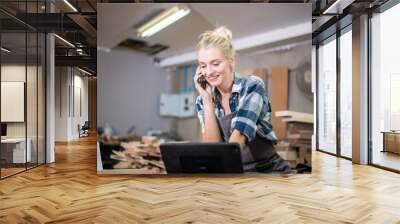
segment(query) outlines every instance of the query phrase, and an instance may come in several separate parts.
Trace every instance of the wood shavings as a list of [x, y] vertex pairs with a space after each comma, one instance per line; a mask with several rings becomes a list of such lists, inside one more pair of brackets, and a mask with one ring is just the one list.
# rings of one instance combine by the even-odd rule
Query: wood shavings
[[154, 143], [148, 144], [142, 144], [141, 142], [134, 141], [130, 142], [125, 142], [120, 145], [125, 149], [122, 151], [113, 151], [111, 157], [111, 158], [120, 161], [114, 165], [114, 169], [138, 169], [137, 172], [145, 174], [157, 174], [166, 173], [164, 164], [161, 158], [161, 155], [159, 147], [159, 141], [154, 141]]

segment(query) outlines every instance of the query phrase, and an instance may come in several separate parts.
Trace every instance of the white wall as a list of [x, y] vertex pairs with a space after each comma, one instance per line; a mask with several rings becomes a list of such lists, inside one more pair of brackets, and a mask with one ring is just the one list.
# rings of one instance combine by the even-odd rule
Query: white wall
[[[74, 104], [74, 107], [75, 113], [72, 113], [72, 123], [71, 128], [72, 126], [71, 132], [72, 138], [77, 138], [79, 137], [78, 128], [77, 130], [78, 124], [81, 126], [86, 122], [84, 121], [88, 121], [88, 80], [87, 76], [84, 77], [79, 74], [83, 74], [81, 73], [77, 74], [77, 70], [74, 71], [74, 72], [74, 83], [73, 83], [75, 91], [76, 92], [72, 93], [76, 95], [71, 97], [73, 98], [75, 102], [70, 104]], [[80, 112], [78, 107], [76, 106], [79, 104], [79, 100], [81, 101], [80, 106], [82, 111]], [[81, 99], [77, 98], [77, 97], [79, 93], [76, 91], [80, 89], [80, 98]]]
[[[28, 72], [27, 75], [34, 74], [36, 75], [36, 68], [31, 66], [25, 67], [25, 65], [2, 65], [1, 68], [1, 81], [11, 81], [26, 82], [25, 77], [26, 79], [26, 68]], [[25, 130], [26, 122], [7, 122], [7, 136], [10, 137], [25, 137]], [[28, 93], [28, 97], [33, 95], [33, 93]], [[8, 108], [1, 108], [1, 110], [5, 110]], [[29, 121], [32, 119], [28, 119]]]
[[69, 83], [68, 68], [66, 67], [56, 67], [55, 70], [55, 128], [55, 141], [68, 141], [68, 122], [69, 112], [68, 110], [69, 106], [68, 99], [69, 101], [68, 90]]
[[[55, 141], [67, 141], [79, 138], [78, 137], [78, 124], [83, 125], [88, 119], [88, 78], [83, 76], [83, 73], [74, 68], [68, 67], [56, 67], [55, 96], [55, 120], [56, 125], [55, 130]], [[75, 104], [79, 104], [77, 97], [77, 89], [81, 89], [81, 94], [82, 116]]]
[[154, 65], [152, 58], [145, 54], [130, 50], [122, 49], [115, 49], [110, 52], [99, 51], [97, 56], [98, 70], [98, 92], [97, 96], [98, 102], [97, 106], [98, 118], [98, 127], [103, 126], [107, 123], [115, 130], [117, 135], [124, 135], [133, 126], [135, 126], [135, 134], [140, 135], [145, 135], [149, 129], [157, 130], [168, 131], [170, 119], [161, 117], [159, 113], [159, 98], [161, 93], [170, 93], [170, 82], [168, 72], [161, 68]]
[[[25, 80], [26, 70], [25, 72], [26, 67], [21, 65], [2, 65], [1, 68], [1, 81], [19, 81], [23, 82], [27, 81]], [[11, 123], [7, 123], [7, 137], [25, 137], [25, 122], [9, 122]], [[8, 108], [1, 108], [1, 110], [5, 110]], [[29, 66], [27, 70], [30, 70]]]

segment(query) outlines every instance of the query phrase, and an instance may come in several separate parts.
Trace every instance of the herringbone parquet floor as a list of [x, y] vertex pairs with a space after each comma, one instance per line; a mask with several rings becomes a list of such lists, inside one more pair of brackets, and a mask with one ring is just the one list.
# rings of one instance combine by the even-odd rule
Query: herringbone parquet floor
[[56, 163], [40, 167], [7, 179], [0, 181], [0, 223], [174, 223], [320, 223], [400, 223], [400, 175], [368, 166], [351, 165], [351, 162], [318, 152], [313, 152], [313, 174], [287, 176], [265, 175], [185, 176], [174, 177], [156, 176], [96, 175], [96, 143], [94, 137], [66, 144], [58, 144], [56, 148]]

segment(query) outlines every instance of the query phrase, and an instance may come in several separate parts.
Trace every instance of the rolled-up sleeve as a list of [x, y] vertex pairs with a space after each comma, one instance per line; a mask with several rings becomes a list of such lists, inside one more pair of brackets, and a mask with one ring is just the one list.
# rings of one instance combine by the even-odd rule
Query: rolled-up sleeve
[[266, 92], [264, 84], [262, 80], [258, 78], [253, 78], [249, 84], [249, 85], [245, 90], [242, 97], [241, 95], [236, 115], [232, 120], [232, 125], [231, 123], [232, 131], [236, 129], [242, 134], [246, 136], [247, 142], [251, 141], [255, 138], [257, 129], [257, 122], [259, 118], [263, 105], [264, 99]]
[[202, 132], [204, 131], [204, 115], [203, 104], [201, 96], [199, 95], [196, 99], [196, 106], [197, 114], [200, 124], [201, 124]]

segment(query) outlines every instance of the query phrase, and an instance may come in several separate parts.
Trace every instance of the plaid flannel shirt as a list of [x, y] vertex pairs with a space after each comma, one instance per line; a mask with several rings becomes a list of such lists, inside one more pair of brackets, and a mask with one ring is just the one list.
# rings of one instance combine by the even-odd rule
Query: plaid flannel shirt
[[[259, 77], [255, 76], [242, 77], [235, 72], [234, 82], [231, 95], [229, 101], [230, 108], [232, 113], [236, 113], [231, 124], [231, 131], [237, 130], [246, 137], [247, 142], [251, 141], [255, 138], [256, 134], [276, 144], [278, 140], [273, 130], [271, 122], [272, 113], [270, 104], [263, 81]], [[215, 108], [215, 115], [218, 117], [223, 117], [225, 113], [220, 101], [220, 96], [217, 89], [213, 88], [212, 92]], [[204, 117], [203, 102], [200, 94], [196, 100], [196, 106], [198, 117], [202, 127], [202, 131], [204, 132]]]

